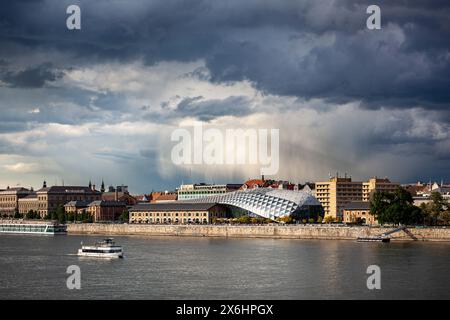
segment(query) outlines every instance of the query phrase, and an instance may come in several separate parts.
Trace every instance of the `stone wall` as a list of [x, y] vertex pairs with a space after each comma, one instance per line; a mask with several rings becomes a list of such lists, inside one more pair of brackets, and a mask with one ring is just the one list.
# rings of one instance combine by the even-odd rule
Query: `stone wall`
[[[279, 225], [247, 226], [237, 225], [233, 226], [223, 225], [149, 225], [127, 224], [68, 224], [68, 233], [73, 234], [128, 235], [167, 236], [224, 237], [259, 238], [309, 239], [346, 240], [354, 240], [360, 236], [373, 236], [393, 229], [391, 228], [350, 227], [344, 226], [307, 226]], [[411, 228], [409, 236], [403, 231], [390, 235], [392, 240], [413, 240], [411, 236], [421, 241], [450, 241], [450, 228]]]

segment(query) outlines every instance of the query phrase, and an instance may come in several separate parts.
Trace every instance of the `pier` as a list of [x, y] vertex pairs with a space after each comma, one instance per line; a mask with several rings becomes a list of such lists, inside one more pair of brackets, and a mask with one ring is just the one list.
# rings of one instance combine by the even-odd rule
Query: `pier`
[[417, 241], [418, 239], [415, 235], [404, 226], [400, 226], [400, 227], [394, 229], [374, 236], [358, 237], [357, 240], [359, 242], [390, 242], [390, 237], [387, 237], [390, 235], [402, 231], [406, 233], [412, 240]]

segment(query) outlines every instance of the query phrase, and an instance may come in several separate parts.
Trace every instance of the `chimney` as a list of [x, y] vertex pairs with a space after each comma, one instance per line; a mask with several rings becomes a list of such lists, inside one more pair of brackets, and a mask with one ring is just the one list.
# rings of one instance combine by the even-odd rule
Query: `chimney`
[[96, 187], [94, 183], [92, 186], [92, 191], [95, 191], [96, 189]]
[[119, 188], [116, 188], [115, 191], [115, 201], [118, 201], [118, 190], [117, 189]]

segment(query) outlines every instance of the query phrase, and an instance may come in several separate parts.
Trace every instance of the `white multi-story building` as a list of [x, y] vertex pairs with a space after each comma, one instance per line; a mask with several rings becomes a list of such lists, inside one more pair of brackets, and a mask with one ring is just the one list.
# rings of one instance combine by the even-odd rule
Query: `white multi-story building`
[[216, 195], [221, 195], [229, 192], [238, 190], [241, 186], [241, 184], [207, 184], [202, 183], [198, 184], [182, 184], [177, 190], [178, 197], [176, 198], [179, 200], [187, 200], [198, 199], [204, 197]]

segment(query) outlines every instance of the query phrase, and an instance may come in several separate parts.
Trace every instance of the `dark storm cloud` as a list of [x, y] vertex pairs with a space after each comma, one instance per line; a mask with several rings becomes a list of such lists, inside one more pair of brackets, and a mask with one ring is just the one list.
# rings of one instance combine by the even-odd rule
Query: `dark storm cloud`
[[[190, 117], [207, 122], [225, 116], [243, 117], [255, 112], [251, 99], [244, 96], [232, 96], [222, 99], [206, 99], [202, 96], [190, 97], [183, 97], [175, 96], [176, 99], [181, 99], [174, 108], [170, 108], [170, 102], [168, 101], [161, 103], [162, 112], [158, 113], [151, 111], [146, 113], [143, 117], [147, 120], [158, 123], [162, 121], [170, 122], [171, 121], [178, 121], [183, 118]], [[143, 111], [148, 108], [143, 107]]]
[[11, 87], [20, 88], [40, 88], [45, 86], [49, 82], [57, 81], [56, 80], [61, 78], [65, 74], [61, 71], [53, 69], [51, 63], [45, 63], [38, 66], [15, 72], [13, 71], [6, 72], [2, 75], [0, 75], [2, 81], [7, 85]]
[[189, 98], [185, 98], [179, 103], [174, 111], [173, 115], [180, 118], [188, 117], [189, 116], [194, 117], [202, 121], [209, 121], [219, 117], [230, 115], [239, 117], [247, 115], [252, 111], [250, 107], [251, 102], [247, 97], [239, 96], [231, 96], [225, 99], [219, 99], [203, 100], [203, 97], [199, 97]]
[[[88, 64], [107, 60], [124, 61], [142, 58], [149, 64], [167, 60], [186, 61], [205, 59], [211, 81], [220, 82], [248, 79], [259, 89], [272, 94], [296, 96], [306, 98], [322, 98], [339, 102], [362, 100], [365, 107], [376, 108], [387, 106], [405, 107], [420, 106], [436, 109], [447, 109], [450, 101], [450, 56], [450, 5], [448, 1], [381, 1], [383, 30], [371, 31], [365, 29], [367, 15], [365, 11], [371, 1], [274, 1], [262, 2], [258, 0], [217, 2], [194, 0], [190, 1], [42, 1], [38, 2], [20, 1], [4, 4], [0, 16], [2, 49], [0, 55], [16, 53], [24, 48], [63, 52], [70, 55], [72, 64]], [[65, 28], [65, 8], [72, 3], [81, 5], [82, 12], [82, 30], [73, 32]], [[29, 85], [43, 85], [43, 78], [55, 75], [39, 74]]]

